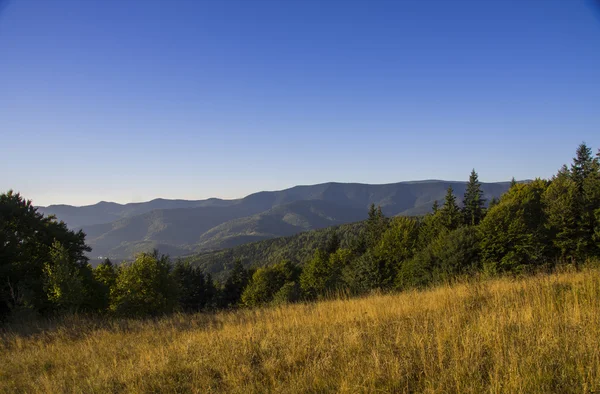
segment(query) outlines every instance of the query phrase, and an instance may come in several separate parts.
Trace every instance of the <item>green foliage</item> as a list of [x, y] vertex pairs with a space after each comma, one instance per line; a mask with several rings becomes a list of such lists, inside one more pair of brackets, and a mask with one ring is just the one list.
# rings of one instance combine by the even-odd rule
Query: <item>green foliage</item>
[[368, 247], [372, 247], [376, 245], [379, 241], [382, 235], [387, 229], [389, 224], [389, 220], [383, 215], [382, 210], [380, 206], [377, 207], [373, 204], [371, 204], [369, 209], [364, 236], [366, 245]]
[[93, 270], [93, 277], [98, 285], [98, 292], [97, 296], [98, 308], [100, 310], [107, 310], [110, 306], [110, 290], [115, 287], [117, 276], [117, 272], [115, 267], [111, 261], [107, 258]]
[[519, 271], [548, 262], [548, 235], [545, 229], [545, 214], [543, 208], [542, 198], [547, 188], [547, 182], [539, 179], [527, 184], [519, 184], [512, 187], [488, 213], [480, 225], [482, 256], [485, 262], [499, 271]]
[[567, 175], [560, 175], [555, 177], [543, 195], [543, 200], [547, 217], [547, 221], [546, 226], [551, 233], [552, 244], [556, 253], [561, 261], [572, 261], [577, 260], [578, 256], [577, 251], [578, 235], [577, 222], [577, 204], [578, 192], [576, 183]]
[[64, 250], [64, 258], [70, 263], [82, 268], [87, 265], [87, 259], [84, 254], [91, 249], [85, 245], [85, 236], [81, 231], [77, 232], [70, 231], [63, 222], [58, 222], [52, 217], [45, 217], [32, 205], [31, 201], [23, 199], [20, 194], [10, 191], [0, 195], [0, 319], [14, 309], [25, 308], [40, 312], [53, 308], [53, 302], [48, 299], [45, 284], [45, 265], [52, 262], [54, 250], [53, 245], [58, 241]]
[[[247, 306], [256, 306], [266, 304], [272, 302], [277, 294], [277, 302], [289, 302], [294, 301], [294, 296], [293, 292], [300, 273], [300, 269], [288, 261], [284, 261], [280, 263], [269, 267], [258, 268], [254, 273], [248, 285], [245, 289], [241, 297], [242, 303]], [[282, 288], [287, 285], [288, 286], [282, 292]]]
[[324, 294], [328, 287], [332, 274], [329, 264], [329, 255], [325, 252], [319, 249], [317, 249], [313, 258], [304, 265], [301, 277], [300, 278], [300, 284], [302, 291], [306, 298], [313, 299], [317, 298], [317, 296]]
[[176, 285], [170, 274], [170, 262], [167, 256], [160, 256], [156, 253], [151, 254], [143, 253], [136, 257], [132, 263], [125, 263], [120, 266], [114, 287], [111, 291], [111, 311], [119, 315], [134, 316], [156, 316], [173, 311], [177, 301]]
[[[349, 267], [354, 257], [354, 253], [349, 249], [341, 248], [329, 255], [328, 263], [329, 267], [329, 276], [326, 285], [329, 291], [337, 291], [347, 286], [343, 277], [343, 273], [346, 268]], [[324, 290], [319, 294], [325, 295]]]
[[382, 259], [389, 261], [394, 265], [398, 265], [403, 261], [411, 257], [417, 245], [419, 230], [419, 225], [418, 221], [412, 218], [404, 217], [396, 217], [391, 220], [391, 225], [383, 234], [379, 242], [374, 249], [375, 255]]
[[341, 241], [340, 237], [337, 232], [338, 231], [332, 230], [331, 230], [327, 237], [327, 241], [325, 245], [324, 250], [327, 254], [335, 253], [341, 246]]
[[240, 302], [242, 293], [248, 284], [253, 273], [245, 268], [240, 260], [236, 260], [234, 264], [233, 268], [225, 281], [222, 289], [220, 293], [219, 306], [224, 307], [228, 307], [237, 305]]
[[467, 225], [477, 225], [483, 219], [485, 212], [484, 208], [486, 200], [483, 197], [483, 192], [481, 188], [481, 184], [478, 179], [478, 175], [473, 168], [470, 175], [463, 201], [463, 209], [462, 211], [464, 219], [464, 223]]
[[416, 219], [404, 217], [396, 217], [391, 221], [391, 225], [383, 234], [378, 244], [373, 248], [371, 264], [371, 270], [375, 271], [368, 276], [375, 279], [375, 283], [370, 283], [374, 288], [389, 289], [393, 287], [395, 278], [402, 263], [412, 257], [416, 249], [419, 235], [419, 225]]
[[303, 295], [308, 299], [313, 299], [325, 296], [345, 286], [342, 277], [342, 273], [345, 267], [350, 263], [352, 255], [351, 251], [347, 249], [338, 249], [336, 252], [328, 254], [327, 252], [318, 249], [312, 259], [303, 266], [302, 273], [300, 277], [300, 285]]
[[189, 262], [178, 260], [175, 264], [171, 272], [172, 279], [175, 282], [177, 294], [177, 302], [180, 309], [186, 312], [194, 312], [202, 310], [211, 304], [215, 292], [212, 280], [207, 280], [202, 270], [197, 267], [192, 266]]
[[233, 267], [232, 262], [238, 260], [248, 267], [258, 267], [272, 265], [284, 260], [300, 265], [311, 259], [316, 249], [328, 250], [332, 248], [328, 244], [334, 242], [333, 233], [339, 242], [341, 248], [351, 248], [364, 250], [362, 232], [365, 226], [364, 221], [330, 228], [305, 232], [288, 237], [276, 238], [242, 245], [229, 249], [197, 255], [189, 259], [192, 264], [199, 267], [205, 272], [213, 274], [217, 280], [224, 281]]
[[596, 247], [600, 247], [600, 208], [599, 208], [595, 210], [595, 216], [596, 222], [593, 239], [596, 243]]
[[272, 300], [272, 304], [279, 305], [291, 303], [299, 301], [301, 298], [301, 289], [298, 282], [286, 282], [274, 295]]
[[51, 260], [44, 265], [44, 286], [48, 300], [60, 309], [66, 309], [72, 311], [76, 311], [84, 301], [84, 286], [82, 277], [77, 266], [70, 261], [70, 257], [67, 251], [59, 242], [55, 242], [50, 252]]
[[[359, 294], [371, 291], [422, 287], [482, 271], [517, 273], [552, 267], [557, 263], [578, 263], [600, 255], [600, 162], [583, 143], [579, 148], [571, 166], [563, 166], [551, 181], [538, 179], [529, 183], [512, 182], [509, 191], [498, 200], [492, 199], [487, 210], [477, 173], [473, 169], [465, 190], [462, 209], [458, 207], [452, 186], [448, 188], [441, 208], [435, 200], [432, 212], [422, 217], [385, 217], [381, 208], [371, 204], [366, 221], [241, 246], [233, 249], [206, 254], [171, 264], [169, 258], [156, 252], [138, 254], [134, 261], [116, 267], [107, 259], [93, 270], [87, 262], [84, 234], [69, 231], [64, 224], [39, 214], [30, 202], [11, 192], [0, 196], [0, 304], [5, 315], [10, 308], [28, 308], [34, 311], [62, 310], [104, 312], [108, 310], [122, 316], [154, 316], [176, 310], [194, 312], [216, 307], [224, 308], [242, 305], [250, 307], [324, 298], [338, 293]], [[221, 283], [216, 286], [210, 273], [221, 273]]]
[[570, 171], [571, 178], [575, 183], [579, 191], [582, 193], [586, 179], [590, 178], [594, 172], [597, 172], [596, 164], [592, 155], [592, 150], [584, 142], [578, 146]]
[[592, 158], [591, 149], [582, 143], [577, 150], [577, 154], [569, 170], [565, 165], [553, 180], [544, 197], [548, 219], [548, 227], [552, 234], [552, 243], [560, 260], [566, 262], [571, 262], [578, 264], [591, 256], [597, 256], [600, 250], [596, 239], [596, 231], [598, 224], [596, 211], [600, 205], [600, 165], [597, 158]]
[[425, 247], [443, 231], [447, 231], [441, 222], [441, 214], [439, 208], [437, 210], [424, 216], [420, 221], [418, 239], [418, 248], [421, 249]]
[[444, 205], [441, 208], [436, 215], [439, 213], [439, 222], [441, 226], [450, 231], [455, 229], [459, 227], [462, 221], [462, 217], [460, 209], [456, 202], [456, 198], [453, 191], [453, 187], [449, 186], [446, 193]]
[[[119, 206], [104, 203], [86, 207], [71, 207], [67, 206], [40, 208], [47, 212], [55, 212], [73, 227], [82, 227], [87, 235], [87, 243], [93, 247], [95, 255], [129, 259], [138, 253], [158, 248], [163, 252], [175, 256], [188, 256], [192, 254], [202, 254], [277, 237], [288, 236], [306, 231], [365, 220], [367, 213], [364, 208], [372, 204], [379, 205], [387, 216], [419, 216], [428, 213], [434, 200], [442, 203], [447, 183], [443, 181], [407, 182], [386, 185], [342, 184], [336, 183], [315, 185], [274, 192], [261, 192], [233, 202], [213, 199], [207, 201], [163, 200]], [[273, 257], [267, 262], [259, 258], [251, 262], [241, 256], [233, 256], [221, 265], [218, 270], [203, 265], [204, 271], [216, 274], [226, 265], [230, 266], [236, 258], [241, 257], [246, 266], [258, 264], [262, 266], [276, 263], [286, 258], [298, 263], [313, 255], [314, 248], [307, 255], [300, 258], [290, 255]], [[508, 183], [481, 185], [486, 194], [498, 196], [508, 188]], [[462, 196], [465, 185], [456, 184], [455, 193]]]
[[451, 232], [442, 233], [425, 248], [417, 252], [413, 258], [402, 265], [396, 279], [396, 284], [398, 288], [422, 287], [434, 283], [450, 280], [455, 277], [476, 272], [481, 268], [480, 253], [480, 241], [478, 229], [470, 226], [460, 228]]
[[498, 198], [494, 197], [490, 200], [488, 207], [489, 210], [491, 208], [498, 204], [499, 200]]

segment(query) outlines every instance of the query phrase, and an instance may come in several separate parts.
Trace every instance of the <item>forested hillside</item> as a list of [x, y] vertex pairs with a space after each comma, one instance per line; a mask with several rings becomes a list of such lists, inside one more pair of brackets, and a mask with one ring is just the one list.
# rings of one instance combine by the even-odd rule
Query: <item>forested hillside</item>
[[[122, 316], [158, 315], [178, 310], [187, 311], [315, 300], [338, 294], [357, 295], [374, 291], [395, 291], [424, 287], [483, 272], [487, 276], [551, 271], [564, 264], [577, 268], [600, 255], [600, 153], [594, 156], [590, 148], [581, 144], [570, 167], [565, 165], [551, 180], [537, 179], [528, 183], [512, 183], [509, 190], [498, 200], [487, 201], [477, 174], [473, 169], [462, 196], [458, 196], [450, 185], [442, 201], [433, 203], [432, 212], [422, 217], [386, 216], [382, 208], [371, 204], [366, 221], [284, 239], [265, 241], [222, 252], [176, 261], [158, 252], [138, 254], [133, 261], [116, 265], [108, 259], [93, 269], [88, 263], [84, 233], [68, 230], [64, 224], [40, 214], [30, 202], [11, 192], [1, 195], [0, 252], [1, 291], [3, 315], [26, 311], [44, 314], [67, 310], [84, 311]], [[285, 218], [289, 212], [276, 207], [272, 212]], [[320, 221], [325, 216], [312, 208], [308, 211]], [[218, 282], [211, 274], [220, 274]]]
[[267, 266], [285, 260], [289, 261], [295, 264], [302, 264], [311, 258], [315, 250], [326, 248], [328, 243], [338, 240], [341, 247], [348, 248], [356, 241], [366, 223], [362, 221], [328, 228], [303, 232], [287, 237], [273, 238], [257, 242], [253, 242], [226, 249], [202, 253], [189, 257], [182, 258], [207, 273], [211, 274], [216, 279], [223, 279], [234, 266], [234, 262], [238, 261], [248, 267], [256, 267]]
[[[330, 183], [307, 186], [298, 186], [277, 192], [259, 192], [238, 200], [225, 200], [213, 199], [198, 201], [172, 200], [155, 200], [145, 203], [127, 204], [101, 203], [85, 207], [52, 206], [38, 209], [41, 213], [57, 215], [58, 220], [64, 220], [71, 229], [82, 229], [87, 235], [87, 241], [92, 250], [88, 256], [95, 259], [101, 256], [119, 260], [132, 257], [138, 252], [150, 252], [154, 249], [163, 250], [173, 256], [178, 256], [236, 246], [242, 244], [366, 219], [368, 207], [372, 204], [379, 205], [386, 216], [409, 215], [422, 215], [429, 212], [434, 201], [443, 199], [446, 189], [451, 185], [457, 194], [462, 195], [466, 186], [465, 182], [422, 181], [378, 185]], [[481, 184], [485, 199], [497, 198], [509, 188], [509, 182]]]

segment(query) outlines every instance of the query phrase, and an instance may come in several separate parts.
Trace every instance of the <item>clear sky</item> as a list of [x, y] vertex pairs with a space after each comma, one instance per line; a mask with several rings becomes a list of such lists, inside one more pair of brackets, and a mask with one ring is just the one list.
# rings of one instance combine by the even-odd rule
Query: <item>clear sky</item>
[[600, 145], [600, 16], [589, 1], [579, 0], [454, 1], [242, 0], [147, 1], [87, 0], [11, 0], [0, 15], [0, 191], [15, 189], [39, 205], [62, 203], [81, 205], [103, 200], [123, 203], [161, 198], [241, 197], [253, 192], [328, 181], [382, 183], [424, 179], [466, 180], [473, 166], [485, 182], [550, 176], [572, 157], [578, 143], [585, 141], [596, 150]]

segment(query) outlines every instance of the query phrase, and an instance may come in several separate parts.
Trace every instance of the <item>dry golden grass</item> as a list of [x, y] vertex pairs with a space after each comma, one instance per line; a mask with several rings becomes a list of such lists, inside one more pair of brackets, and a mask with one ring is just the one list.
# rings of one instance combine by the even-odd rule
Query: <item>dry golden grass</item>
[[287, 393], [306, 392], [499, 392], [582, 393], [600, 390], [600, 270], [586, 270], [582, 272], [533, 277], [517, 280], [505, 279], [443, 287], [428, 291], [399, 294], [208, 315], [179, 315], [155, 321], [126, 320], [103, 322], [82, 318], [67, 319], [42, 332], [27, 334], [4, 333], [0, 340], [0, 390], [4, 392], [86, 393], [131, 392], [283, 392]]

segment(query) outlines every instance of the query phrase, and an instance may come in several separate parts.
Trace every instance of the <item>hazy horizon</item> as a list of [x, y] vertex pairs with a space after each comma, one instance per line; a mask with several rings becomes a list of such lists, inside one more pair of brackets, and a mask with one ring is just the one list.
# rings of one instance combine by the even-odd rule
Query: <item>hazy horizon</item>
[[[303, 187], [329, 183], [338, 184], [355, 184], [378, 185], [383, 185], [401, 183], [416, 183], [437, 182], [466, 183], [466, 180], [453, 180], [431, 179], [423, 179], [421, 180], [408, 180], [393, 182], [388, 182], [375, 184], [366, 182], [338, 182], [336, 181], [324, 182], [316, 184], [308, 184], [294, 185], [277, 189], [261, 190], [257, 190], [243, 195], [231, 197], [225, 197], [213, 196], [198, 198], [191, 197], [189, 198], [181, 198], [177, 197], [171, 198], [158, 196], [147, 200], [133, 201], [115, 201], [99, 200], [91, 203], [79, 204], [81, 205], [63, 203], [39, 204], [33, 201], [34, 205], [40, 207], [46, 207], [54, 205], [68, 205], [78, 207], [94, 205], [100, 203], [114, 203], [124, 205], [134, 203], [142, 203], [157, 200], [205, 200], [209, 199], [232, 200], [241, 199], [253, 194], [261, 192], [275, 192], [287, 190], [296, 187]], [[507, 183], [512, 180], [489, 181], [479, 180], [483, 183]], [[529, 181], [526, 179], [519, 179], [515, 181]], [[21, 191], [14, 190], [15, 194], [16, 193]]]
[[101, 201], [138, 202], [161, 198], [174, 199], [239, 198], [258, 191], [329, 182], [381, 184], [432, 178], [466, 180], [473, 167], [484, 182], [551, 177], [564, 163], [570, 163], [577, 145], [583, 141], [595, 150], [600, 146], [600, 22], [589, 1], [543, 1], [321, 2], [225, 1], [136, 1], [122, 2], [58, 0], [53, 2], [11, 1], [0, 7], [0, 134], [1, 192], [14, 189], [41, 207], [53, 204], [88, 205]]

